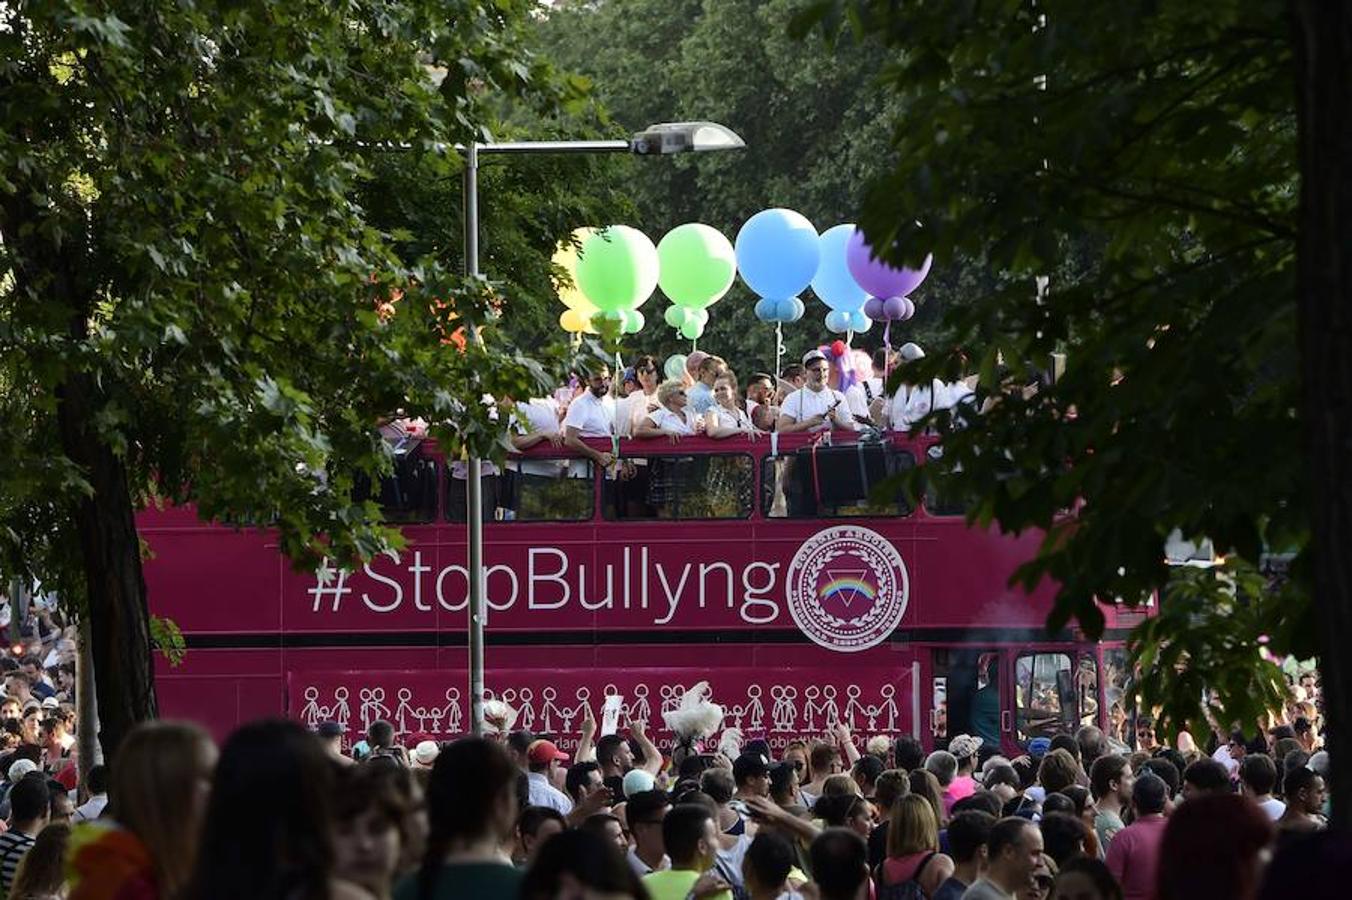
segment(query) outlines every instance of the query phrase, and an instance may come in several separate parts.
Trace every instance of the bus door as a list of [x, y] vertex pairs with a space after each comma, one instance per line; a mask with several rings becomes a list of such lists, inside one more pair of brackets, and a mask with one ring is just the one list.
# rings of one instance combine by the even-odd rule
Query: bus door
[[992, 648], [952, 646], [932, 648], [930, 652], [930, 672], [927, 683], [929, 747], [945, 747], [949, 739], [959, 734], [981, 737], [985, 746], [1000, 748], [1008, 736], [1011, 723], [1004, 697], [1006, 681], [1002, 651]]
[[1074, 733], [1081, 725], [1099, 725], [1101, 703], [1098, 650], [1092, 646], [1057, 645], [1020, 649], [1014, 655], [1013, 676], [1015, 740], [1022, 747], [1036, 737], [1051, 737], [1058, 733]]

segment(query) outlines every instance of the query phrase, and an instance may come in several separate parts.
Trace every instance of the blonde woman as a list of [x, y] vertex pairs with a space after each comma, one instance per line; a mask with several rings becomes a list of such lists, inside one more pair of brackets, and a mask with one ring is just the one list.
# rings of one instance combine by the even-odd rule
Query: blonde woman
[[735, 380], [729, 375], [723, 375], [716, 379], [713, 390], [713, 405], [705, 412], [704, 425], [706, 434], [712, 438], [721, 439], [737, 435], [744, 435], [753, 438], [760, 433], [753, 425], [750, 417], [743, 406], [739, 403]]
[[182, 722], [160, 721], [139, 724], [120, 744], [110, 774], [108, 819], [79, 825], [100, 833], [96, 839], [79, 841], [70, 866], [72, 875], [71, 900], [114, 900], [119, 897], [172, 898], [182, 893], [194, 868], [218, 751], [209, 736], [197, 726]]
[[660, 385], [657, 390], [658, 406], [641, 419], [635, 429], [635, 438], [645, 438], [668, 437], [674, 444], [682, 437], [697, 434], [699, 420], [691, 418], [687, 411], [688, 399], [686, 387], [679, 381], [669, 380]]
[[881, 883], [885, 886], [915, 882], [927, 897], [932, 896], [939, 886], [953, 874], [954, 864], [951, 858], [939, 852], [939, 824], [931, 804], [923, 797], [913, 793], [898, 799], [893, 806], [887, 834], [887, 856], [881, 867]]

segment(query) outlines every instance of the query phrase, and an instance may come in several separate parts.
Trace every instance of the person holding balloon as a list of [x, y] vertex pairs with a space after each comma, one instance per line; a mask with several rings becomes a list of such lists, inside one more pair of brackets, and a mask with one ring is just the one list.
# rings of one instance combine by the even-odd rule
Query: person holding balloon
[[830, 365], [825, 355], [820, 350], [814, 349], [807, 352], [802, 360], [806, 376], [805, 386], [788, 394], [781, 407], [777, 430], [783, 433], [806, 431], [827, 431], [834, 427], [850, 430], [856, 429], [850, 411], [843, 394], [828, 387], [826, 383], [830, 373]]
[[751, 417], [739, 402], [735, 381], [730, 374], [724, 374], [716, 380], [713, 391], [714, 403], [705, 413], [704, 428], [707, 435], [712, 438], [719, 439], [740, 435], [753, 438], [762, 433], [753, 426]]

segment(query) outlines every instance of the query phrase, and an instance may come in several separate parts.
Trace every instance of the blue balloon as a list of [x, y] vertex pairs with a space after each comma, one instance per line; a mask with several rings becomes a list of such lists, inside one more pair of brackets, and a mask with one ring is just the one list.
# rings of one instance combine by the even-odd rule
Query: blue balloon
[[849, 313], [850, 323], [850, 329], [857, 333], [863, 333], [869, 330], [873, 322], [862, 310], [854, 310]]
[[855, 311], [862, 308], [869, 295], [855, 280], [847, 265], [847, 246], [857, 227], [851, 223], [831, 227], [820, 236], [820, 264], [811, 284], [813, 290], [826, 306], [833, 310]]
[[779, 300], [793, 297], [808, 286], [817, 272], [821, 254], [819, 237], [811, 223], [798, 212], [776, 208], [759, 212], [745, 222], [736, 237], [735, 252], [739, 273], [750, 289], [759, 296]]
[[773, 322], [777, 321], [777, 301], [766, 298], [762, 298], [756, 303], [753, 311], [759, 321], [766, 322]]
[[783, 323], [790, 323], [800, 320], [805, 312], [805, 306], [802, 300], [795, 296], [775, 301], [775, 310], [776, 320]]
[[850, 330], [851, 324], [851, 316], [850, 312], [843, 310], [836, 310], [832, 309], [825, 317], [825, 327], [830, 331], [837, 334], [844, 333]]

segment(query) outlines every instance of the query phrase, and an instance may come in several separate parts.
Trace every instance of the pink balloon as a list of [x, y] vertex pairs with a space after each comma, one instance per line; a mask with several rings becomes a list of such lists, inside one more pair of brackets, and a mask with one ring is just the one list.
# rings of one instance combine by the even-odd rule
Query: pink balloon
[[919, 269], [897, 268], [879, 259], [873, 259], [873, 249], [866, 242], [862, 231], [856, 230], [851, 236], [846, 248], [847, 266], [856, 283], [874, 297], [899, 297], [913, 292], [926, 278], [931, 266], [932, 256], [927, 256]]

